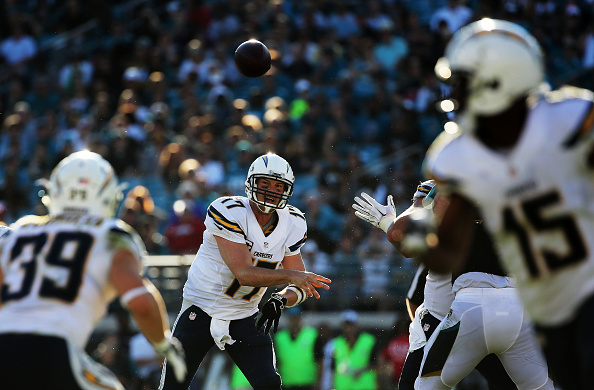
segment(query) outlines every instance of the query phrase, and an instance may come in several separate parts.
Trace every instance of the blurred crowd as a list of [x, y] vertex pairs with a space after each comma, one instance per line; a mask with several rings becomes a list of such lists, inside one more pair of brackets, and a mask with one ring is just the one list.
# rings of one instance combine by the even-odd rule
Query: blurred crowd
[[[44, 190], [35, 180], [48, 177], [55, 164], [71, 152], [87, 148], [103, 155], [130, 186], [118, 215], [138, 230], [150, 254], [194, 254], [200, 245], [206, 206], [220, 195], [242, 195], [248, 166], [259, 155], [272, 150], [288, 160], [296, 174], [296, 188], [291, 203], [307, 214], [309, 242], [302, 248], [307, 268], [334, 278], [330, 302], [353, 306], [354, 297], [358, 309], [390, 310], [400, 306], [415, 264], [397, 254], [379, 231], [361, 223], [350, 210], [353, 197], [364, 190], [380, 200], [393, 193], [399, 211], [407, 207], [421, 176], [420, 165], [426, 148], [443, 127], [445, 117], [434, 108], [443, 91], [433, 75], [433, 66], [453, 32], [470, 21], [486, 16], [511, 20], [526, 27], [538, 38], [546, 53], [548, 82], [554, 86], [568, 82], [589, 87], [594, 59], [594, 0], [320, 0], [316, 1], [278, 0], [102, 0], [6, 0], [0, 3], [0, 219], [8, 224], [26, 213], [44, 214]], [[259, 39], [270, 48], [273, 68], [264, 76], [253, 80], [239, 74], [232, 59], [235, 48], [249, 38]], [[324, 310], [324, 301], [308, 303], [310, 310]]]

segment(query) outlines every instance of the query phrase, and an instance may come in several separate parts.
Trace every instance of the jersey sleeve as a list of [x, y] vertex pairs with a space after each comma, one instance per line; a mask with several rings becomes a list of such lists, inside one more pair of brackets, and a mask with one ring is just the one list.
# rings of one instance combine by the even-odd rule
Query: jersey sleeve
[[571, 154], [580, 168], [594, 168], [594, 161], [591, 161], [594, 148], [594, 94], [589, 90], [570, 86], [566, 86], [554, 91], [550, 91], [541, 97], [535, 110], [541, 109], [546, 120], [548, 127], [556, 130], [548, 133], [547, 142], [559, 144], [562, 150]]
[[244, 204], [229, 197], [216, 199], [211, 203], [207, 210], [207, 215], [205, 220], [205, 224], [208, 232], [215, 235], [233, 242], [245, 244], [246, 240], [246, 234], [245, 234], [240, 221], [245, 219], [246, 212]]
[[568, 118], [576, 123], [570, 123], [570, 130], [562, 142], [562, 147], [568, 150], [573, 150], [576, 155], [579, 164], [592, 170], [594, 167], [594, 162], [589, 160], [594, 150], [594, 102], [591, 97], [584, 96], [582, 99], [573, 99], [564, 105], [565, 111], [557, 118]]
[[288, 233], [287, 244], [285, 251], [285, 256], [291, 256], [300, 253], [300, 249], [305, 243], [307, 239], [307, 225], [305, 216], [300, 210], [293, 206], [288, 206], [289, 215], [291, 223], [291, 226]]
[[0, 237], [4, 237], [3, 236], [10, 233], [11, 229], [9, 227], [4, 225], [0, 225]]

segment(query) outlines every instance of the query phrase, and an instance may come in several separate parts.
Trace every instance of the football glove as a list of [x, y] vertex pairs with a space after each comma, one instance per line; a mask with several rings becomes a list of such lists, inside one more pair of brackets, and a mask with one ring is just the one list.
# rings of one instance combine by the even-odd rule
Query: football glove
[[261, 315], [256, 322], [256, 326], [258, 333], [265, 324], [264, 333], [268, 335], [273, 326], [273, 332], [276, 333], [278, 328], [278, 324], [282, 313], [282, 309], [286, 306], [287, 300], [285, 297], [277, 293], [273, 293], [268, 301], [262, 306], [261, 311]]
[[382, 205], [369, 195], [363, 192], [361, 195], [362, 199], [356, 196], [354, 199], [356, 203], [351, 206], [356, 210], [355, 215], [360, 218], [381, 229], [386, 232], [396, 217], [396, 209], [394, 204], [392, 195], [387, 196], [387, 206]]
[[177, 381], [181, 383], [186, 379], [187, 369], [184, 350], [180, 341], [176, 337], [166, 338], [162, 341], [153, 345], [155, 350], [160, 357], [166, 359], [168, 365], [170, 365], [173, 370], [174, 375]]

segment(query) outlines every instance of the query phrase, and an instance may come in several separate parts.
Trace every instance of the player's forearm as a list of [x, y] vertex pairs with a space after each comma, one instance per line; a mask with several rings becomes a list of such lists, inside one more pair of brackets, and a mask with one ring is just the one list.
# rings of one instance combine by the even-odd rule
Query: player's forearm
[[268, 287], [290, 283], [291, 279], [292, 273], [297, 271], [282, 269], [276, 270], [272, 270], [250, 266], [236, 271], [235, 276], [241, 285], [255, 287]]
[[448, 246], [440, 244], [439, 246], [428, 250], [425, 254], [416, 258], [421, 262], [430, 270], [442, 274], [453, 272], [459, 268], [465, 258], [465, 253], [463, 254], [460, 250], [448, 247]]
[[415, 210], [415, 206], [412, 206], [399, 215], [389, 227], [386, 233], [386, 237], [396, 250], [400, 252], [404, 256], [408, 258], [413, 257], [413, 253], [406, 250], [401, 243], [404, 238], [408, 224], [408, 220], [411, 213]]
[[168, 318], [163, 301], [157, 289], [148, 294], [142, 295], [129, 302], [128, 307], [131, 314], [141, 331], [151, 344], [160, 343], [169, 332]]

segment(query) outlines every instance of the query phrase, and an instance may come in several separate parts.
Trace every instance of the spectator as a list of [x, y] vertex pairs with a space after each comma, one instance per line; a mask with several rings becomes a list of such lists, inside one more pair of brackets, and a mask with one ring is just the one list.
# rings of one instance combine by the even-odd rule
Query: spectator
[[331, 14], [329, 20], [329, 25], [335, 32], [338, 39], [342, 41], [346, 41], [350, 38], [359, 34], [360, 30], [357, 19], [353, 12], [351, 12], [345, 3], [338, 2], [336, 11]]
[[193, 205], [185, 200], [177, 200], [173, 205], [177, 219], [166, 228], [165, 236], [167, 240], [170, 251], [175, 254], [195, 254], [201, 245], [202, 240], [202, 236], [206, 228], [202, 219], [200, 219], [194, 214]]
[[470, 21], [472, 17], [472, 10], [464, 5], [463, 4], [463, 0], [448, 0], [447, 5], [441, 8], [437, 9], [431, 17], [430, 24], [431, 31], [437, 31], [440, 27], [440, 23], [444, 22], [451, 33], [455, 32]]
[[356, 311], [349, 310], [342, 313], [341, 317], [342, 323], [342, 331], [341, 335], [331, 340], [324, 349], [324, 377], [322, 384], [322, 390], [327, 390], [331, 388], [335, 390], [373, 390], [378, 388], [377, 377], [377, 369], [378, 347], [375, 337], [369, 333], [361, 331], [358, 325], [359, 317]]
[[361, 276], [361, 286], [360, 295], [363, 299], [365, 309], [370, 309], [380, 311], [387, 311], [391, 309], [395, 302], [389, 296], [388, 291], [390, 280], [392, 252], [392, 245], [385, 245], [386, 241], [382, 231], [378, 229], [374, 229], [364, 242], [359, 246], [358, 257], [360, 262]]
[[16, 22], [12, 27], [12, 34], [0, 43], [0, 54], [11, 67], [14, 73], [22, 74], [26, 74], [30, 61], [37, 55], [37, 44], [33, 38], [33, 37], [25, 33], [23, 22]]
[[68, 61], [60, 70], [58, 79], [60, 88], [64, 91], [69, 94], [73, 92], [75, 78], [79, 78], [83, 86], [89, 86], [93, 77], [94, 66], [91, 62], [85, 59], [80, 51], [76, 50], [69, 54]]
[[397, 387], [407, 355], [409, 344], [409, 327], [410, 321], [406, 313], [402, 312], [398, 312], [396, 321], [392, 328], [393, 334], [391, 338], [381, 351], [379, 359], [379, 366], [382, 368], [380, 381], [382, 384], [382, 389], [393, 389]]
[[284, 314], [288, 324], [286, 328], [279, 331], [274, 338], [274, 345], [278, 362], [278, 371], [281, 376], [283, 384], [283, 389], [290, 390], [314, 390], [317, 386], [319, 382], [319, 375], [318, 368], [321, 364], [323, 353], [323, 345], [320, 341], [318, 332], [315, 328], [303, 325], [302, 310], [299, 306], [287, 309]]
[[383, 68], [387, 72], [392, 73], [399, 62], [408, 52], [408, 46], [406, 40], [400, 36], [395, 34], [393, 22], [389, 21], [389, 20], [378, 26], [377, 30], [381, 39], [374, 49], [374, 58]]

